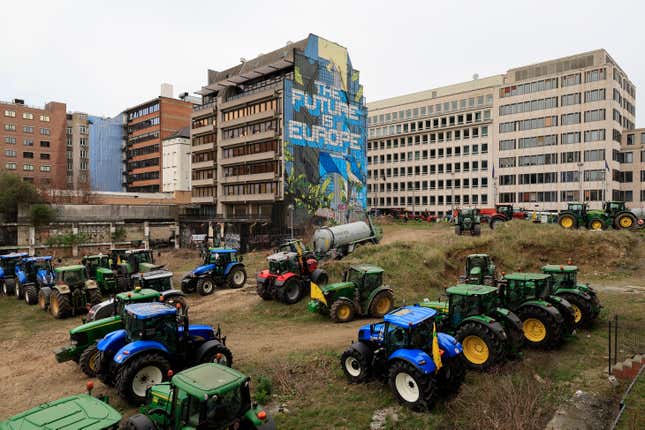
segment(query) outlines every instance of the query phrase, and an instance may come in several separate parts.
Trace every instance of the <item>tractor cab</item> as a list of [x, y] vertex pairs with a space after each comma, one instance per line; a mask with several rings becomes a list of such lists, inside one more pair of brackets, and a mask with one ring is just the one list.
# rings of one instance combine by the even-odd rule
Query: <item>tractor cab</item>
[[121, 248], [116, 249], [111, 249], [109, 257], [111, 268], [115, 268], [118, 266], [127, 262], [127, 254], [126, 256], [127, 249]]
[[133, 276], [136, 285], [143, 289], [151, 289], [159, 292], [173, 289], [172, 277], [174, 273], [166, 270], [155, 270], [146, 272], [140, 273]]
[[124, 327], [127, 333], [127, 337], [130, 342], [143, 341], [155, 341], [160, 342], [164, 345], [171, 351], [176, 351], [179, 335], [178, 334], [183, 322], [187, 322], [187, 318], [178, 313], [176, 308], [162, 303], [138, 303], [126, 305], [122, 316], [124, 323]]
[[497, 205], [496, 206], [496, 211], [500, 214], [504, 216], [508, 221], [512, 220], [514, 212], [513, 206], [511, 205], [507, 205], [499, 204]]
[[553, 282], [553, 286], [555, 290], [562, 288], [575, 288], [577, 284], [577, 277], [578, 267], [571, 265], [546, 265], [542, 267], [543, 274], [544, 273], [552, 276]]
[[353, 282], [358, 288], [361, 299], [367, 299], [367, 298], [373, 290], [383, 285], [383, 277], [384, 269], [377, 266], [362, 264], [364, 265], [358, 265], [352, 266], [345, 271], [343, 278], [344, 282]]
[[553, 285], [551, 276], [547, 274], [535, 273], [512, 273], [504, 276], [503, 281], [500, 285], [500, 294], [505, 298], [504, 302], [512, 305], [508, 307], [515, 308], [527, 300], [542, 300], [551, 295]]
[[113, 298], [104, 301], [91, 307], [84, 322], [89, 322], [109, 317], [122, 315], [126, 305], [134, 303], [141, 303], [156, 302], [160, 301], [161, 294], [155, 290], [137, 287], [133, 290], [116, 294]]
[[18, 262], [22, 259], [28, 257], [28, 253], [12, 253], [8, 254], [0, 255], [0, 279], [12, 278], [15, 273], [15, 267]]
[[460, 277], [460, 282], [469, 284], [482, 285], [493, 285], [496, 277], [496, 266], [492, 262], [488, 254], [472, 254], [467, 257], [466, 263], [465, 274]]
[[292, 239], [283, 242], [276, 250], [275, 252], [291, 252], [295, 253], [299, 255], [303, 255], [307, 250], [302, 241], [298, 239]]
[[567, 207], [567, 211], [575, 214], [580, 217], [585, 216], [587, 212], [588, 208], [588, 203], [570, 202]]
[[294, 273], [300, 273], [299, 255], [294, 252], [286, 252], [282, 251], [271, 255], [267, 257], [269, 268], [270, 273], [275, 274], [282, 274], [291, 272]]
[[110, 269], [110, 256], [105, 254], [99, 254], [82, 257], [81, 264], [87, 267], [88, 277], [92, 279], [97, 279], [97, 270], [100, 268]]
[[628, 210], [626, 206], [624, 201], [608, 201], [603, 203], [603, 212], [608, 215], [612, 217], [616, 216], [619, 212], [623, 212]]
[[242, 262], [243, 258], [240, 256], [238, 256], [238, 250], [229, 248], [210, 248], [208, 253], [205, 255], [203, 264], [205, 265], [214, 264], [219, 271], [223, 271], [229, 263], [234, 262]]
[[499, 299], [497, 293], [497, 288], [486, 285], [482, 285], [460, 284], [449, 288], [445, 291], [448, 295], [448, 313], [452, 327], [456, 327], [465, 319], [472, 316], [488, 314], [493, 314], [494, 309], [498, 306]]
[[127, 263], [129, 266], [129, 273], [133, 273], [144, 272], [152, 270], [159, 267], [154, 265], [154, 260], [152, 250], [140, 249], [135, 250], [130, 250], [126, 251]]
[[22, 284], [29, 283], [36, 283], [40, 280], [41, 285], [51, 285], [53, 282], [53, 268], [51, 263], [52, 257], [50, 256], [41, 256], [39, 257], [31, 257], [22, 259], [20, 265], [21, 266], [25, 276], [25, 280], [21, 280]]
[[68, 285], [72, 289], [79, 288], [83, 287], [88, 279], [86, 271], [86, 267], [82, 265], [73, 265], [71, 266], [59, 267], [55, 269], [56, 276], [55, 283], [61, 285]]
[[406, 306], [389, 313], [384, 317], [383, 334], [383, 342], [388, 354], [400, 349], [420, 349], [427, 352], [431, 352], [431, 348], [434, 330], [434, 319], [437, 312], [433, 309], [417, 306]]

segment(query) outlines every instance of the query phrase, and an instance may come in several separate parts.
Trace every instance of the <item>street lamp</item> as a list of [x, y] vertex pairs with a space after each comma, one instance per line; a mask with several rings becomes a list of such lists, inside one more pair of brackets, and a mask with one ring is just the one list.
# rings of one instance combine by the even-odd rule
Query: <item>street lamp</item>
[[580, 195], [580, 202], [582, 203], [584, 202], [583, 185], [583, 170], [584, 163], [582, 162], [578, 162], [577, 165], [579, 169], [579, 175]]
[[290, 225], [291, 235], [291, 239], [294, 239], [294, 210], [295, 208], [293, 204], [289, 204], [288, 207], [288, 208], [290, 212]]

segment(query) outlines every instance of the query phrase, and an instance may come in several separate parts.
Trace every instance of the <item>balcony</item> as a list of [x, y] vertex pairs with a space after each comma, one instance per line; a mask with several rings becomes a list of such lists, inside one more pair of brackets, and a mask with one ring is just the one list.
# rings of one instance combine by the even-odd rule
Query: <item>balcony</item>
[[231, 127], [239, 125], [264, 119], [270, 119], [276, 115], [275, 109], [266, 111], [243, 117], [227, 121], [222, 121], [221, 126], [224, 127]]
[[225, 184], [232, 183], [242, 182], [257, 181], [261, 181], [277, 179], [276, 176], [277, 174], [273, 172], [265, 172], [267, 173], [252, 174], [232, 176], [227, 176], [223, 178], [221, 182]]
[[220, 197], [220, 201], [224, 203], [231, 203], [253, 201], [266, 201], [268, 202], [275, 201], [280, 197], [273, 193], [263, 193], [261, 194], [256, 194], [234, 195], [225, 195]]
[[237, 106], [246, 104], [260, 99], [272, 97], [276, 93], [276, 89], [271, 88], [266, 90], [253, 93], [236, 98], [232, 100], [227, 101], [221, 104], [219, 108], [221, 111], [236, 107]]
[[238, 144], [243, 143], [261, 140], [268, 140], [279, 136], [281, 134], [276, 130], [271, 130], [269, 131], [263, 132], [242, 136], [235, 138], [223, 140], [218, 144], [222, 147], [225, 147]]
[[212, 186], [216, 183], [214, 178], [208, 178], [206, 179], [202, 179], [194, 180], [196, 179], [191, 180], [191, 187], [208, 186]]
[[194, 136], [206, 133], [211, 133], [215, 131], [215, 125], [213, 124], [208, 124], [203, 126], [191, 129], [191, 136]]
[[211, 151], [215, 149], [215, 143], [206, 143], [208, 144], [196, 145], [191, 147], [191, 152], [194, 153], [205, 151]]
[[237, 164], [256, 161], [269, 160], [277, 160], [281, 156], [273, 151], [265, 152], [234, 157], [220, 159], [220, 164], [223, 166], [233, 164]]
[[198, 106], [193, 107], [193, 110], [191, 114], [191, 118], [195, 118], [203, 116], [206, 116], [215, 112], [216, 104], [216, 102], [210, 102], [210, 103]]
[[198, 197], [192, 196], [191, 198], [191, 202], [194, 203], [215, 203], [216, 201], [216, 197], [214, 196], [210, 196]]
[[196, 170], [212, 167], [214, 167], [215, 163], [214, 160], [206, 160], [208, 161], [197, 162], [193, 162], [191, 165], [191, 169]]

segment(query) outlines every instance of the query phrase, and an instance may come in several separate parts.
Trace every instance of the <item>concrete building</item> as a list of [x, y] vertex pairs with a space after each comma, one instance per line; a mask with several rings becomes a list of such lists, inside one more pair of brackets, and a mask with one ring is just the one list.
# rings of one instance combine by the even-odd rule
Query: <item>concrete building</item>
[[583, 199], [598, 208], [605, 199], [626, 199], [632, 206], [640, 204], [636, 196], [630, 201], [624, 176], [623, 134], [633, 132], [635, 120], [635, 88], [625, 73], [603, 49], [508, 70], [505, 74], [375, 102], [369, 104], [368, 178], [369, 205], [371, 209], [416, 211], [442, 215], [456, 206], [486, 207], [498, 203], [511, 203], [521, 207], [548, 210], [562, 209], [566, 202]]
[[120, 114], [112, 118], [105, 118], [94, 116], [89, 116], [89, 137], [90, 145], [89, 149], [90, 187], [92, 191], [113, 192], [125, 191], [122, 181], [123, 168], [126, 155], [125, 150], [126, 146], [124, 130], [125, 114]]
[[359, 81], [359, 72], [353, 68], [346, 48], [314, 35], [247, 61], [242, 57], [240, 64], [223, 71], [208, 70], [208, 82], [199, 93], [203, 98], [202, 105], [193, 109], [191, 129], [192, 151], [192, 200], [196, 207], [193, 214], [226, 223], [231, 233], [243, 244], [263, 235], [286, 233], [289, 216], [296, 216], [296, 227], [302, 224], [306, 217], [324, 214], [331, 216], [355, 209], [363, 210], [366, 203], [366, 119], [363, 89]]
[[635, 208], [645, 209], [645, 128], [633, 129], [623, 133], [619, 161], [621, 167], [618, 179], [621, 184], [621, 190], [619, 195], [615, 196], [617, 200], [624, 200], [627, 202], [631, 202], [630, 207]]
[[163, 169], [162, 173], [163, 183], [163, 192], [187, 191], [191, 191], [191, 152], [190, 131], [190, 127], [185, 127], [180, 130], [168, 138], [162, 141], [163, 152], [162, 157]]
[[41, 189], [63, 189], [67, 187], [66, 176], [66, 126], [67, 120], [66, 107], [65, 103], [51, 102], [47, 103], [43, 108], [26, 105], [23, 100], [15, 99], [11, 102], [0, 102], [0, 134], [3, 147], [0, 153], [0, 167], [8, 171], [21, 176], [24, 180], [32, 182]]
[[75, 112], [67, 114], [66, 139], [66, 179], [67, 189], [80, 190], [90, 190], [89, 164], [90, 144], [88, 115], [84, 113]]
[[126, 140], [125, 157], [125, 166], [123, 176], [123, 183], [127, 191], [138, 192], [159, 192], [162, 187], [162, 153], [161, 142], [182, 128], [190, 125], [190, 120], [193, 104], [182, 100], [172, 98], [172, 90], [167, 83], [162, 87], [163, 95], [130, 108], [124, 112], [126, 120], [125, 127]]

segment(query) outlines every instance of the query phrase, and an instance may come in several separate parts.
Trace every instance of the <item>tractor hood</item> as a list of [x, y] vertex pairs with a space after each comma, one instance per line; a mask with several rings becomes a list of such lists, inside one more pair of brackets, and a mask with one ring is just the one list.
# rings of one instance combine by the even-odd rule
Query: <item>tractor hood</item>
[[440, 313], [447, 313], [448, 311], [448, 306], [449, 308], [448, 302], [434, 301], [430, 301], [426, 299], [419, 303], [420, 306], [430, 308], [435, 310]]
[[590, 218], [591, 216], [598, 217], [604, 217], [605, 213], [601, 210], [589, 210], [588, 209], [587, 214]]
[[76, 327], [70, 330], [70, 335], [91, 331], [97, 328], [117, 322], [121, 320], [121, 316], [113, 316], [86, 323]]
[[383, 340], [383, 336], [384, 328], [385, 324], [383, 323], [374, 324], [372, 331], [372, 326], [368, 324], [363, 326], [359, 329], [358, 340], [361, 341], [373, 341], [380, 342]]
[[338, 283], [328, 284], [324, 286], [319, 286], [319, 287], [325, 295], [326, 294], [335, 291], [341, 290], [347, 288], [353, 288], [355, 283], [351, 282], [340, 282]]
[[216, 265], [211, 263], [211, 264], [202, 265], [197, 267], [193, 271], [186, 275], [188, 275], [199, 276], [204, 274], [215, 269]]
[[44, 269], [39, 269], [37, 273], [37, 278], [40, 282], [41, 283], [45, 285], [53, 285], [54, 281], [54, 276], [52, 275], [54, 274], [49, 271]]

